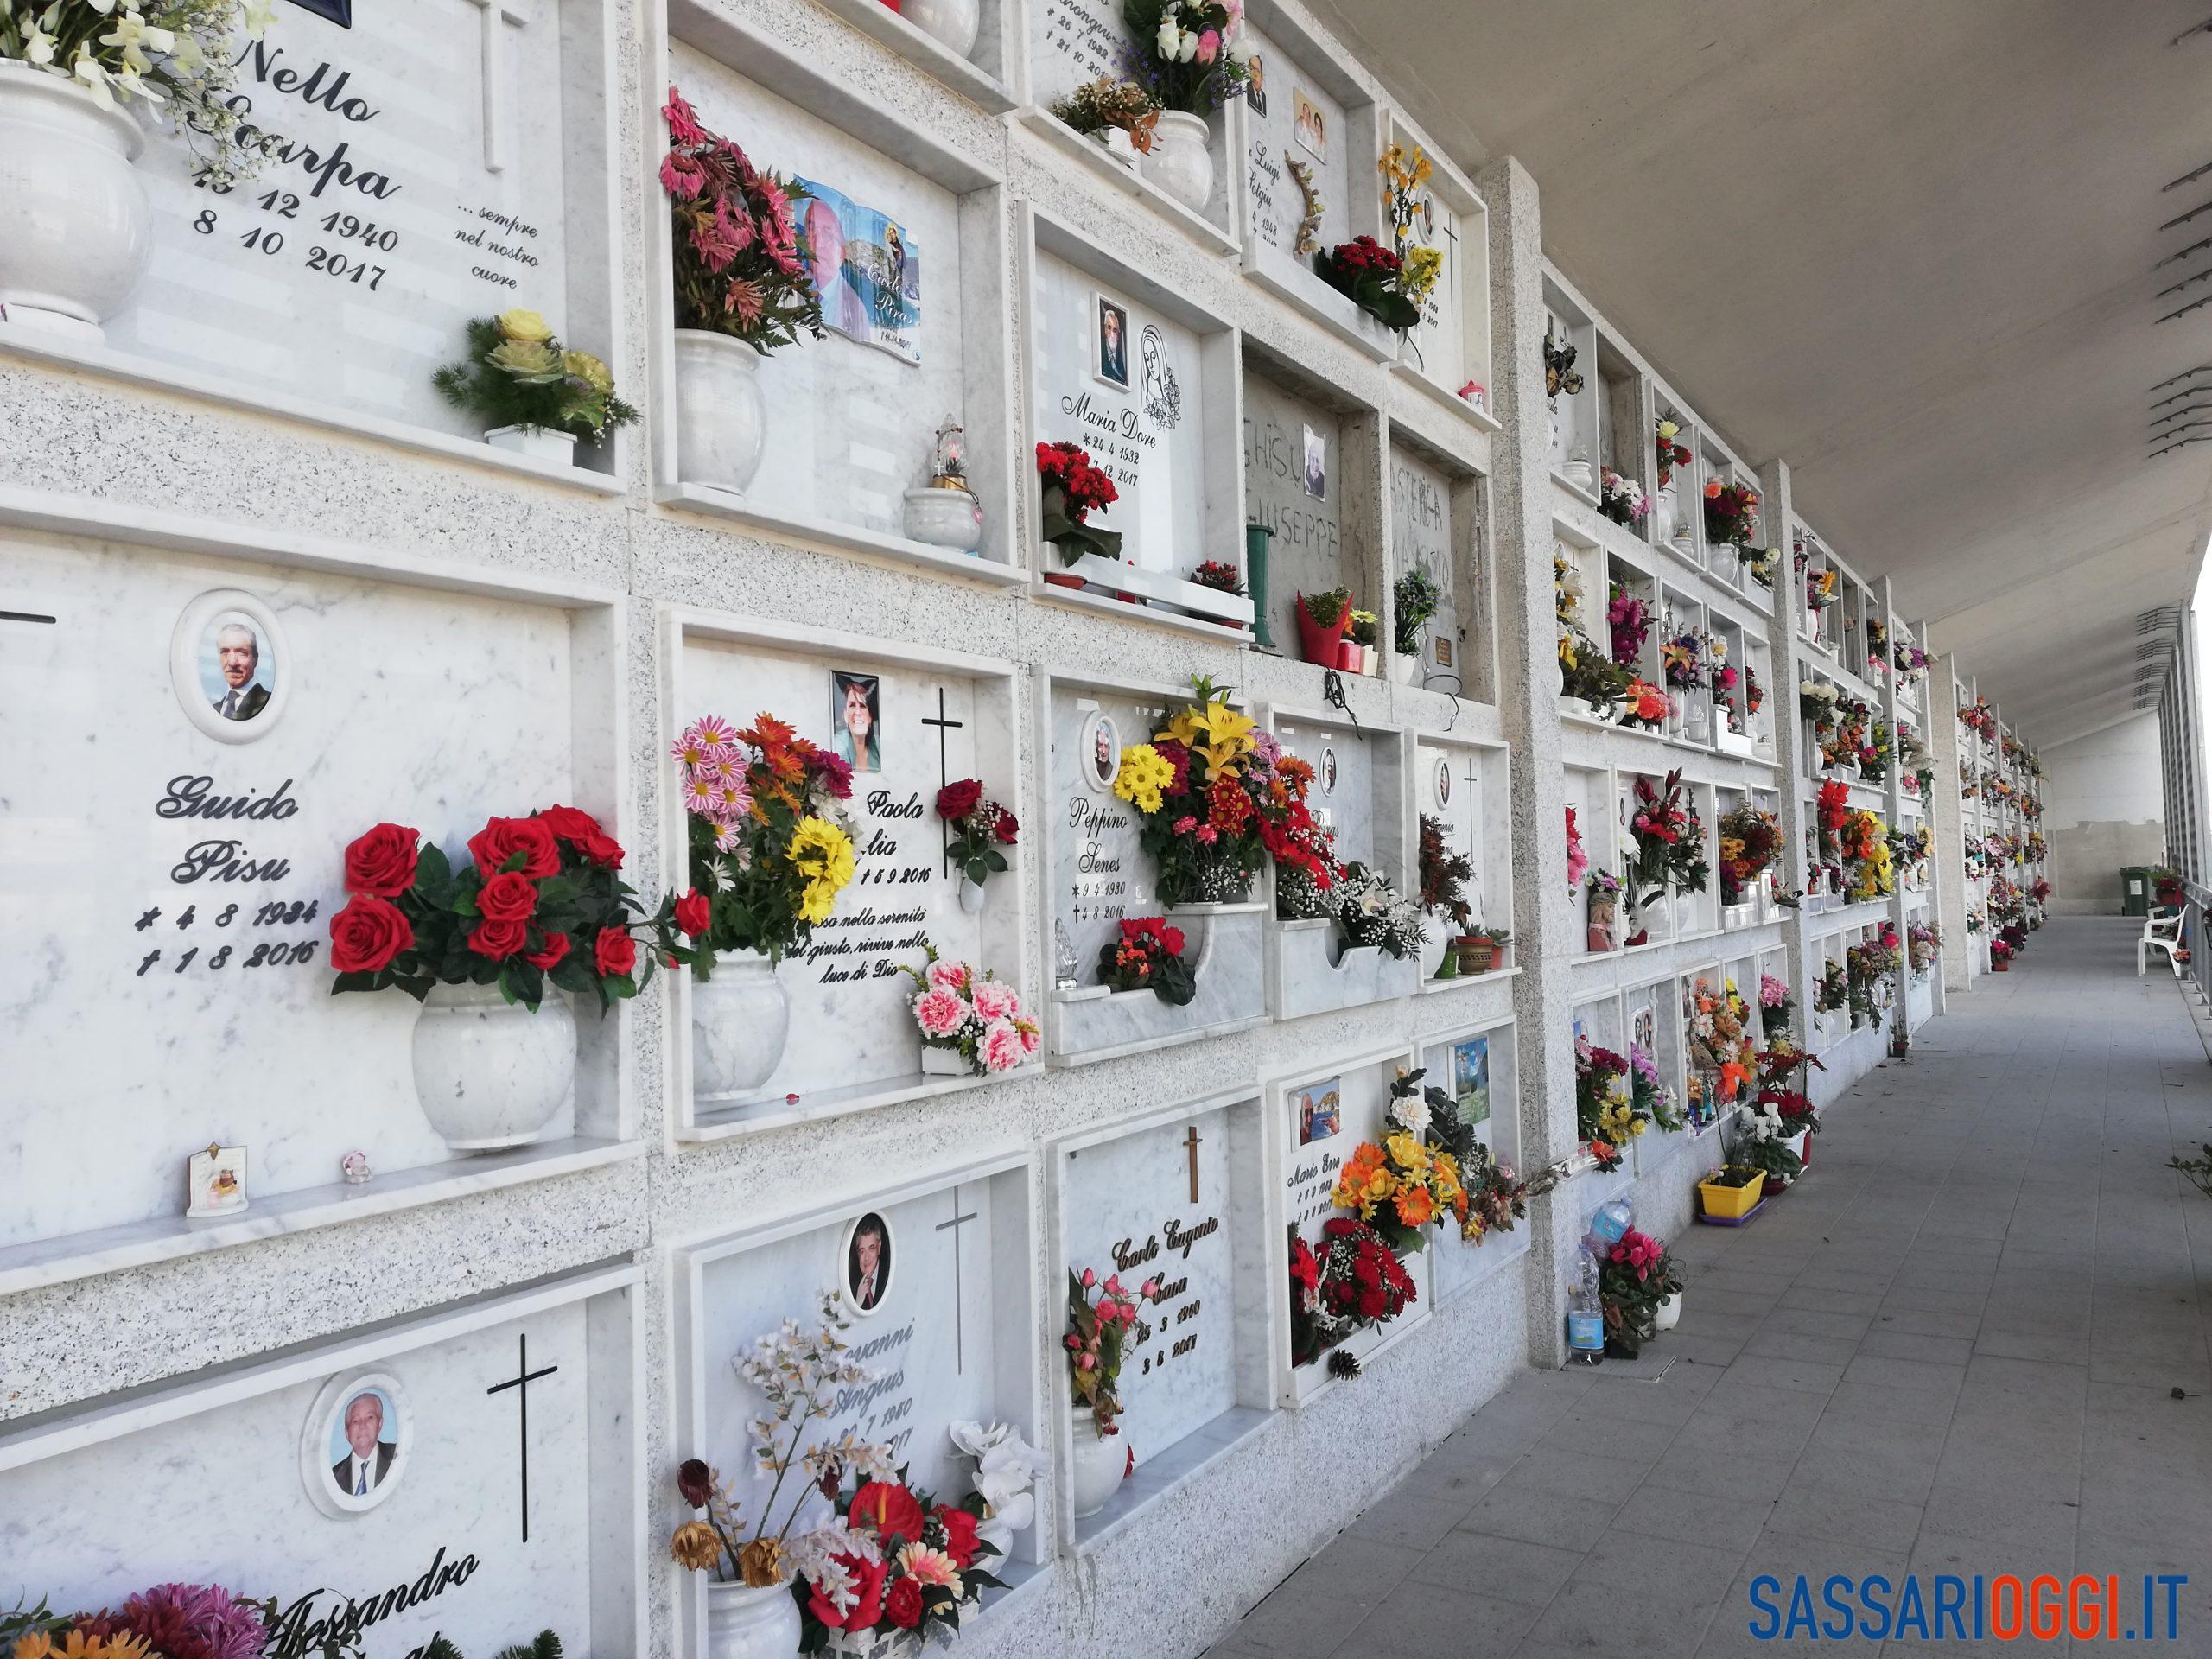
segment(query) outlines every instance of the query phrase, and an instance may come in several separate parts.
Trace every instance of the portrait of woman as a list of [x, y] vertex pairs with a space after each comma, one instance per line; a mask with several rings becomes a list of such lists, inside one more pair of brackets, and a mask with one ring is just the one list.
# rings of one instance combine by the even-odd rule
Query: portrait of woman
[[1118, 772], [1120, 747], [1117, 731], [1111, 718], [1102, 710], [1092, 714], [1084, 725], [1078, 762], [1084, 781], [1094, 792], [1109, 792]]
[[850, 764], [855, 773], [873, 773], [881, 772], [880, 681], [876, 676], [832, 670], [832, 719], [837, 753]]
[[1324, 747], [1318, 772], [1318, 780], [1324, 794], [1333, 794], [1338, 780], [1338, 762], [1334, 749], [1332, 746]]

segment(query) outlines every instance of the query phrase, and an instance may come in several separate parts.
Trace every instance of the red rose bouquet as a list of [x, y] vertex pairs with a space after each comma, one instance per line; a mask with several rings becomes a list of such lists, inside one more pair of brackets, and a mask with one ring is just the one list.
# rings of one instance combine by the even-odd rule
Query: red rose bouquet
[[1294, 1364], [1307, 1364], [1358, 1330], [1386, 1324], [1418, 1299], [1418, 1287], [1383, 1237], [1371, 1225], [1340, 1216], [1324, 1222], [1319, 1249], [1291, 1230], [1289, 1262], [1292, 1307], [1292, 1354]]
[[1121, 533], [1092, 526], [1086, 522], [1090, 512], [1109, 507], [1118, 499], [1118, 489], [1110, 476], [1093, 462], [1081, 444], [1039, 442], [1034, 452], [1041, 489], [1040, 538], [1058, 547], [1064, 564], [1072, 565], [1086, 552], [1117, 561], [1122, 543]]
[[1099, 965], [1100, 981], [1116, 991], [1148, 989], [1171, 1006], [1185, 1006], [1195, 996], [1195, 978], [1191, 967], [1181, 959], [1185, 940], [1182, 931], [1159, 917], [1121, 921], [1118, 938], [1110, 940], [1102, 950]]
[[1675, 422], [1662, 416], [1656, 421], [1655, 431], [1656, 472], [1656, 488], [1664, 489], [1671, 481], [1675, 467], [1689, 466], [1693, 459], [1692, 451], [1679, 442], [1680, 426]]
[[379, 823], [348, 845], [343, 864], [350, 902], [330, 920], [334, 993], [401, 988], [421, 1001], [435, 983], [498, 985], [507, 1000], [537, 1010], [549, 982], [561, 991], [597, 994], [602, 1010], [642, 988], [657, 961], [671, 964], [693, 959], [678, 937], [703, 928], [698, 894], [669, 895], [651, 915], [638, 908], [635, 892], [618, 877], [625, 851], [590, 815], [573, 807], [556, 805], [521, 818], [493, 817], [467, 843], [472, 861], [456, 872], [443, 850], [406, 826]]
[[659, 175], [671, 202], [677, 327], [729, 334], [764, 353], [796, 342], [802, 329], [819, 338], [823, 333], [820, 299], [808, 274], [795, 226], [795, 207], [810, 197], [795, 181], [758, 169], [734, 143], [703, 128], [684, 99], [671, 87], [664, 111], [671, 142]]
[[954, 836], [953, 855], [965, 879], [980, 888], [991, 874], [1005, 872], [1008, 861], [1000, 849], [1016, 845], [1020, 824], [1009, 809], [983, 795], [981, 782], [969, 778], [947, 785], [939, 791], [936, 799], [937, 814], [949, 825]]

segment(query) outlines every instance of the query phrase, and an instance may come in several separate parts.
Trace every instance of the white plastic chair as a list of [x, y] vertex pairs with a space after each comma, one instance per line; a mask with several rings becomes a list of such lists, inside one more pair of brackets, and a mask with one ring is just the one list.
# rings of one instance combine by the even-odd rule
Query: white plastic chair
[[2149, 953], [2154, 950], [2164, 952], [2171, 972], [2177, 979], [2181, 973], [2180, 952], [2183, 912], [2178, 907], [2166, 909], [2153, 906], [2146, 916], [2145, 928], [2136, 944], [2138, 977], [2145, 976]]

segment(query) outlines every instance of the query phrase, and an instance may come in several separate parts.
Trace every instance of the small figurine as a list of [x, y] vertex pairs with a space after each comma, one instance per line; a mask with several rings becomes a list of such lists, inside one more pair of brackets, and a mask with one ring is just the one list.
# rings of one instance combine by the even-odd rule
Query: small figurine
[[368, 1184], [373, 1179], [369, 1161], [364, 1152], [357, 1149], [346, 1154], [341, 1160], [341, 1171], [345, 1183], [348, 1185], [361, 1185]]
[[1064, 924], [1056, 918], [1053, 925], [1055, 938], [1055, 988], [1063, 990], [1072, 990], [1077, 988], [1078, 963]]
[[1586, 949], [1592, 952], [1610, 952], [1614, 949], [1613, 929], [1615, 921], [1616, 902], [1612, 898], [1593, 893], [1589, 899]]
[[244, 1147], [226, 1147], [213, 1142], [205, 1151], [190, 1155], [188, 1168], [188, 1217], [199, 1218], [233, 1214], [247, 1209], [248, 1199], [245, 1185], [246, 1154]]

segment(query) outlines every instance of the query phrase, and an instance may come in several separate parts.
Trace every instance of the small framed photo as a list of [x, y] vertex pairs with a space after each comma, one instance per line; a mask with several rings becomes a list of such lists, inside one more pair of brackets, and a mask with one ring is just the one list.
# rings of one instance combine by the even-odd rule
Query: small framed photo
[[1096, 297], [1096, 334], [1094, 372], [1097, 380], [1124, 391], [1129, 388], [1129, 322], [1128, 308], [1101, 293]]
[[200, 1218], [238, 1213], [248, 1207], [246, 1147], [226, 1147], [211, 1143], [205, 1150], [191, 1154], [188, 1161], [188, 1217]]
[[834, 670], [830, 671], [832, 700], [831, 716], [836, 750], [855, 773], [874, 773], [882, 771], [880, 690], [879, 676]]
[[1326, 161], [1326, 115], [1310, 98], [1302, 87], [1294, 88], [1294, 133], [1298, 144], [1317, 158]]
[[1111, 716], [1103, 710], [1096, 710], [1088, 716], [1082, 729], [1078, 765], [1084, 784], [1092, 793], [1110, 794], [1119, 769], [1120, 746], [1116, 727]]
[[198, 595], [185, 607], [172, 633], [170, 665], [173, 688], [190, 722], [205, 734], [227, 744], [242, 744], [258, 740], [276, 726], [289, 701], [295, 664], [275, 613], [257, 597], [239, 589], [217, 589]]
[[1298, 1090], [1293, 1096], [1296, 1110], [1300, 1146], [1333, 1137], [1340, 1130], [1341, 1078], [1334, 1077]]
[[1631, 1019], [1630, 1034], [1632, 1046], [1642, 1048], [1648, 1053], [1653, 1052], [1656, 1040], [1656, 1013], [1649, 1005], [1636, 1008]]
[[1308, 425], [1303, 429], [1303, 470], [1302, 480], [1305, 493], [1313, 499], [1325, 501], [1328, 499], [1327, 442], [1325, 435]]
[[1452, 1052], [1452, 1092], [1462, 1122], [1471, 1127], [1487, 1122], [1490, 1116], [1488, 1053], [1489, 1039], [1486, 1034], [1454, 1043]]
[[1433, 776], [1433, 787], [1436, 804], [1440, 808], [1449, 807], [1452, 798], [1453, 780], [1448, 757], [1440, 757], [1435, 763]]
[[856, 1314], [865, 1317], [879, 1313], [887, 1301], [893, 1284], [896, 1261], [891, 1229], [880, 1212], [868, 1211], [849, 1224], [843, 1233], [842, 1283], [846, 1301]]
[[414, 1437], [406, 1393], [398, 1380], [388, 1372], [365, 1372], [334, 1378], [318, 1393], [302, 1434], [302, 1476], [312, 1501], [326, 1514], [340, 1520], [364, 1514], [385, 1502], [403, 1482]]
[[1268, 103], [1265, 87], [1266, 73], [1262, 54], [1255, 54], [1248, 61], [1248, 79], [1245, 93], [1248, 105], [1258, 115], [1264, 118], [1267, 112]]
[[1338, 775], [1338, 761], [1333, 746], [1324, 746], [1317, 774], [1323, 793], [1332, 795], [1337, 785]]

